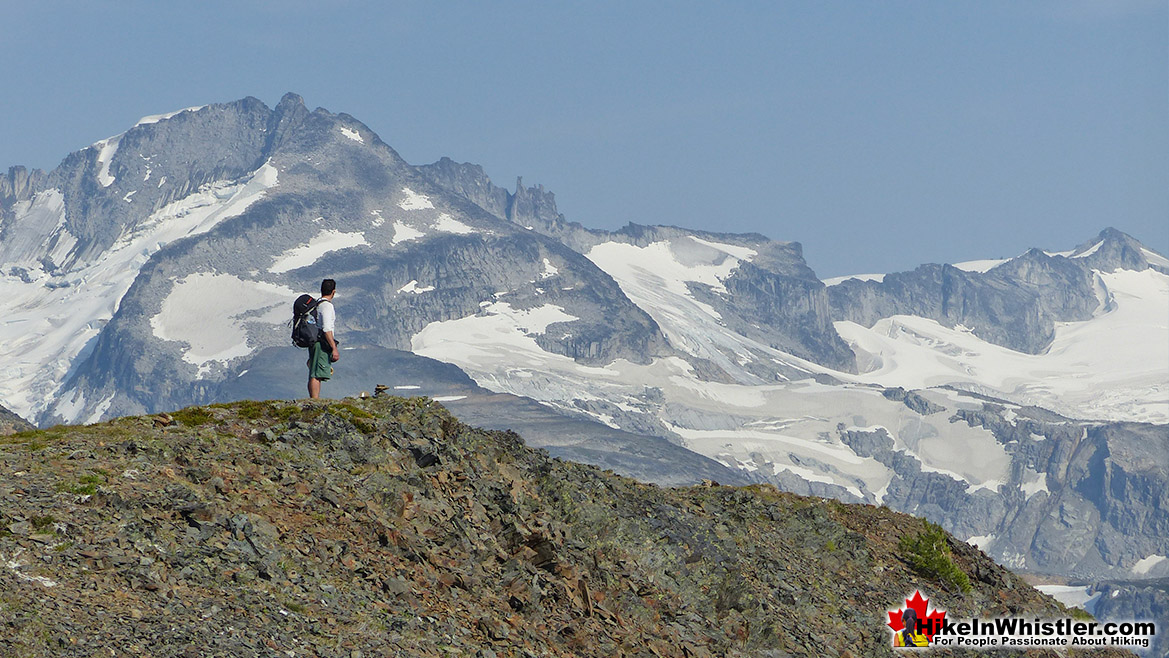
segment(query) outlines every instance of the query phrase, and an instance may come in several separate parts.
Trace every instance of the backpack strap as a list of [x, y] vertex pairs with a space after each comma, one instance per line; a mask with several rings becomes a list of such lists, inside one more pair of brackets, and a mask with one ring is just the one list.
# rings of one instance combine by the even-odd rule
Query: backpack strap
[[322, 298], [318, 298], [310, 308], [309, 312], [315, 312], [321, 304], [326, 302], [332, 304], [331, 300], [326, 299]]

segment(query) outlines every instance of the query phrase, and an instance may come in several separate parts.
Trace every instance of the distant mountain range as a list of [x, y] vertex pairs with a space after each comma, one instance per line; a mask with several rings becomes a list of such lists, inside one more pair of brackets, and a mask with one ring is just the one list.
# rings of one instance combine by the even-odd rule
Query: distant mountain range
[[630, 225], [618, 231], [593, 230], [566, 220], [543, 187], [498, 188], [478, 166], [448, 160], [412, 166], [354, 117], [308, 108], [291, 93], [272, 109], [253, 98], [145, 118], [125, 132], [69, 155], [52, 173], [13, 168], [0, 178], [0, 350], [11, 374], [0, 383], [0, 403], [38, 424], [76, 423], [231, 399], [301, 397], [304, 353], [289, 345], [287, 324], [292, 300], [328, 275], [338, 280], [338, 334], [345, 352], [326, 395], [354, 394], [382, 382], [400, 393], [430, 394], [475, 425], [516, 428], [532, 445], [660, 483], [767, 481], [794, 492], [878, 504], [934, 519], [1011, 567], [1081, 578], [1169, 576], [1169, 259], [1113, 228], [1064, 253], [1034, 249], [1009, 260], [923, 265], [909, 272], [820, 280], [804, 261], [799, 243], [662, 226]]

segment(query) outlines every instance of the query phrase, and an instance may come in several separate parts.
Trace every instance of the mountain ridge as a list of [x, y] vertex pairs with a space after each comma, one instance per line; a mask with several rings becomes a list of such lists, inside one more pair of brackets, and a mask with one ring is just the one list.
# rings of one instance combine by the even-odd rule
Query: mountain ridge
[[578, 464], [550, 459], [509, 432], [486, 432], [465, 426], [425, 397], [313, 402], [247, 402], [185, 409], [152, 417], [127, 417], [95, 425], [25, 432], [0, 440], [0, 553], [8, 560], [0, 571], [0, 603], [12, 610], [0, 646], [27, 656], [82, 656], [113, 647], [167, 656], [279, 653], [352, 656], [354, 651], [446, 655], [451, 651], [505, 656], [580, 655], [756, 656], [893, 655], [886, 606], [896, 608], [916, 589], [954, 616], [1060, 615], [1068, 612], [965, 543], [946, 537], [948, 559], [971, 576], [968, 589], [912, 571], [898, 538], [922, 526], [920, 521], [879, 508], [802, 498], [764, 486], [661, 489]]

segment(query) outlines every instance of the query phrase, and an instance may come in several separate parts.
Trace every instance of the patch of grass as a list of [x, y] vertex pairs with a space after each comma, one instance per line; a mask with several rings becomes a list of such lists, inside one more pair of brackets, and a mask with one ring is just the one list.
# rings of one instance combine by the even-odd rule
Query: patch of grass
[[377, 417], [372, 414], [360, 408], [348, 403], [336, 403], [329, 406], [329, 411], [338, 415], [350, 422], [361, 431], [367, 434], [374, 433], [377, 431], [376, 423], [372, 421]]
[[306, 605], [291, 601], [287, 601], [285, 607], [290, 611], [299, 614], [304, 614], [308, 609]]
[[0, 436], [0, 444], [23, 444], [25, 449], [31, 451], [38, 451], [46, 447], [50, 442], [59, 440], [65, 436], [65, 428], [59, 425], [46, 429], [36, 429], [19, 431], [9, 435]]
[[96, 493], [96, 487], [101, 484], [105, 484], [108, 480], [109, 472], [102, 469], [92, 469], [92, 472], [80, 476], [76, 484], [70, 484], [62, 482], [55, 485], [55, 490], [62, 492], [66, 492], [78, 495], [92, 495]]
[[96, 493], [96, 484], [91, 483], [87, 484], [80, 484], [72, 485], [64, 483], [58, 483], [55, 487], [56, 491], [69, 493], [77, 495], [92, 495]]
[[45, 530], [50, 528], [57, 521], [52, 515], [46, 515], [44, 516], [35, 516], [30, 519], [31, 524], [35, 530], [43, 532]]
[[349, 403], [338, 403], [331, 406], [335, 409], [339, 409], [343, 410], [353, 417], [364, 418], [374, 418], [374, 415]]
[[242, 400], [237, 402], [227, 403], [218, 403], [209, 405], [210, 408], [223, 409], [232, 411], [241, 418], [247, 420], [256, 420], [266, 418], [279, 418], [284, 409], [277, 406], [276, 402], [270, 401]]
[[901, 556], [906, 559], [914, 570], [927, 577], [943, 581], [966, 593], [972, 590], [968, 576], [954, 563], [948, 546], [946, 533], [941, 526], [924, 520], [924, 530], [912, 536], [907, 535], [900, 537], [899, 546]]
[[173, 412], [169, 415], [183, 425], [191, 427], [200, 426], [209, 423], [214, 422], [215, 418], [208, 409], [201, 407], [191, 407]]
[[1075, 607], [1067, 607], [1066, 609], [1068, 613], [1073, 619], [1089, 621], [1093, 621], [1097, 619], [1092, 614], [1081, 608]]

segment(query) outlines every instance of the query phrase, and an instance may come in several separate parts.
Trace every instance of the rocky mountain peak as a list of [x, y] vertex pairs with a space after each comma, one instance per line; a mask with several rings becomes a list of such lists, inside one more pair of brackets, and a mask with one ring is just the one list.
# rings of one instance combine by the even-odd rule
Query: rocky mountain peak
[[1147, 248], [1135, 238], [1115, 228], [1109, 227], [1100, 232], [1096, 237], [1076, 247], [1068, 258], [1081, 259], [1091, 268], [1105, 272], [1111, 272], [1121, 269], [1141, 271], [1150, 268], [1169, 274], [1169, 260]]
[[23, 166], [11, 166], [6, 174], [0, 176], [0, 218], [6, 210], [10, 210], [14, 203], [31, 199], [34, 194], [42, 188], [46, 175], [44, 171], [37, 169], [29, 170]]
[[307, 110], [303, 98], [299, 95], [293, 92], [287, 92], [282, 97], [275, 109], [276, 113], [280, 115], [285, 115], [293, 112], [299, 109], [304, 110], [307, 114]]

